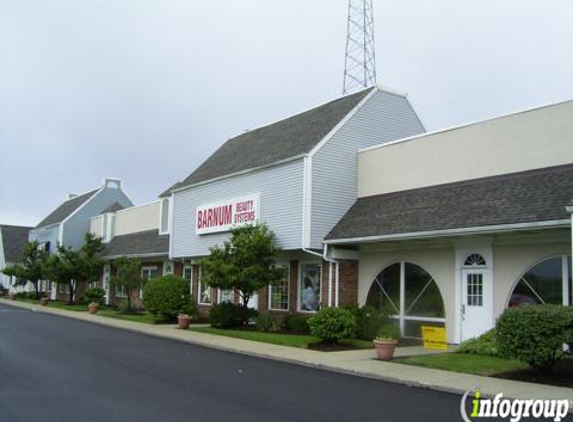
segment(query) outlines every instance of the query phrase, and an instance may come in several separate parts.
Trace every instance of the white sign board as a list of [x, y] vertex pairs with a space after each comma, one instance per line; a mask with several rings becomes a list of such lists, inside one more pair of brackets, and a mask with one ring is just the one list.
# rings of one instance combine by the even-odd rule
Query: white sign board
[[225, 201], [198, 206], [196, 210], [196, 220], [195, 227], [197, 235], [229, 231], [231, 228], [254, 223], [258, 221], [260, 217], [259, 212], [259, 195], [255, 194]]

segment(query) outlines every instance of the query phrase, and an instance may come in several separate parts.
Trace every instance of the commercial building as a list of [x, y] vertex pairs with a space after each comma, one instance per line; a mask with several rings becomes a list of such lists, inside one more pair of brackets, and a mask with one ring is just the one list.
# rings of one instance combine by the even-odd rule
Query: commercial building
[[21, 260], [21, 256], [28, 241], [29, 232], [33, 227], [6, 225], [0, 225], [0, 289], [7, 294], [13, 294], [19, 292], [32, 290], [32, 286], [19, 283], [15, 277], [5, 275], [1, 271], [8, 266], [19, 264]]
[[[69, 194], [66, 200], [41, 221], [36, 227], [31, 229], [29, 233], [29, 241], [36, 241], [51, 254], [57, 252], [57, 246], [61, 245], [75, 249], [79, 249], [84, 243], [86, 234], [90, 228], [90, 219], [110, 206], [132, 207], [133, 203], [122, 188], [122, 180], [105, 177], [101, 186], [81, 195]], [[46, 280], [40, 283], [40, 290], [48, 293], [52, 299], [64, 299], [69, 294], [67, 285], [57, 285]]]
[[228, 238], [228, 231], [233, 225], [257, 221], [266, 222], [275, 233], [283, 254], [276, 259], [285, 269], [283, 283], [260, 292], [251, 304], [260, 309], [269, 308], [278, 312], [314, 312], [322, 305], [354, 302], [356, 294], [342, 289], [340, 296], [333, 288], [335, 273], [351, 272], [356, 263], [349, 261], [323, 262], [323, 239], [354, 202], [357, 195], [357, 154], [359, 149], [422, 133], [424, 127], [405, 95], [380, 88], [373, 88], [339, 99], [264, 127], [249, 131], [229, 140], [184, 180], [175, 184], [163, 197], [171, 199], [166, 206], [171, 208], [170, 258], [192, 265], [193, 282], [192, 289], [201, 309], [205, 310], [214, 302], [239, 300], [233, 292], [215, 291], [201, 282], [199, 260], [209, 254], [209, 247], [220, 244]]
[[[115, 275], [117, 269], [113, 262], [121, 257], [136, 258], [141, 261], [141, 277], [147, 279], [169, 274], [175, 274], [191, 279], [191, 266], [183, 267], [183, 262], [175, 262], [169, 258], [169, 236], [167, 200], [159, 200], [151, 203], [127, 208], [123, 208], [119, 204], [115, 204], [90, 220], [90, 232], [102, 238], [105, 248], [101, 256], [106, 262], [103, 268], [101, 284], [106, 293], [106, 304], [117, 305], [128, 297], [124, 288], [110, 286], [110, 279]], [[142, 289], [132, 293], [132, 303], [137, 307], [141, 306]]]
[[573, 100], [456, 128], [412, 137], [362, 150], [358, 159], [358, 200], [326, 237], [326, 258], [355, 259], [355, 272], [339, 274], [342, 290], [356, 283], [358, 303], [386, 307], [401, 326], [405, 336], [420, 337], [420, 325], [445, 325], [449, 342], [456, 343], [476, 336], [493, 327], [496, 319], [508, 306], [539, 303], [572, 304], [571, 238], [573, 187]]

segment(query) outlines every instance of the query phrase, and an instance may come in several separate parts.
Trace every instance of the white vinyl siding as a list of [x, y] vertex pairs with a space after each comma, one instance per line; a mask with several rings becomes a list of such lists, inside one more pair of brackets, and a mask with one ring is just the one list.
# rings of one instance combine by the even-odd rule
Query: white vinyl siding
[[323, 239], [357, 199], [357, 172], [358, 150], [367, 147], [422, 133], [425, 131], [415, 112], [405, 97], [379, 90], [312, 158], [312, 192], [311, 201], [310, 248], [321, 249]]
[[206, 256], [209, 252], [209, 247], [220, 245], [223, 241], [228, 239], [228, 233], [209, 234], [198, 236], [195, 231], [196, 210], [197, 206], [254, 194], [260, 194], [260, 212], [262, 220], [275, 232], [279, 245], [284, 249], [297, 249], [301, 247], [302, 231], [303, 159], [295, 161], [222, 180], [200, 185], [174, 194], [172, 218], [171, 254], [173, 258]]

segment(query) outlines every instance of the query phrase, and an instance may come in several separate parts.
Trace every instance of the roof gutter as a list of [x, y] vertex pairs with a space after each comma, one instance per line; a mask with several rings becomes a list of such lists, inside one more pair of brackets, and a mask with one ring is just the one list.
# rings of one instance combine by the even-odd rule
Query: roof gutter
[[545, 229], [569, 227], [572, 222], [568, 219], [562, 220], [555, 220], [539, 222], [509, 224], [461, 228], [430, 231], [425, 231], [385, 235], [333, 239], [325, 240], [325, 243], [330, 245], [360, 243], [367, 243], [400, 240], [409, 240], [451, 236], [487, 234], [536, 229]]

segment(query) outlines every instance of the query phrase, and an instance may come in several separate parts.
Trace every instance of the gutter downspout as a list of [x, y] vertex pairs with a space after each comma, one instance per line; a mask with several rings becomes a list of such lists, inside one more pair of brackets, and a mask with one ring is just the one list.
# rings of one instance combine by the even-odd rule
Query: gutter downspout
[[[571, 249], [572, 261], [573, 259], [573, 204], [572, 204], [565, 207], [567, 212], [571, 214]], [[569, 303], [569, 305], [573, 305], [573, 304]], [[571, 273], [569, 276], [571, 277]]]

